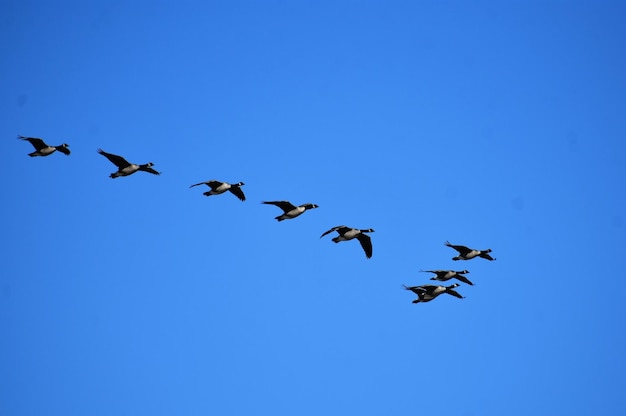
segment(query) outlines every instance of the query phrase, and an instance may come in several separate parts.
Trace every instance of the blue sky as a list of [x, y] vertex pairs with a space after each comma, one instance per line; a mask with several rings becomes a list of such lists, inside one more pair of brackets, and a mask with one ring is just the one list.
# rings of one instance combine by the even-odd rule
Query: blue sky
[[[6, 143], [1, 154], [4, 244], [0, 280], [0, 412], [4, 415], [328, 415], [437, 414], [442, 415], [625, 414], [621, 380], [626, 370], [622, 262], [626, 245], [625, 157], [626, 113], [626, 8], [624, 2], [536, 1], [508, 2], [83, 2], [4, 1], [1, 7], [0, 130]], [[465, 300], [444, 295], [430, 303], [413, 305], [414, 295], [401, 286], [431, 283], [421, 269], [467, 269], [475, 286], [458, 287]], [[373, 229], [374, 258], [367, 260], [356, 241], [334, 244], [321, 233], [338, 224]], [[153, 162], [162, 175], [137, 174], [113, 180], [107, 176], [116, 168], [96, 151], [98, 147], [137, 163]], [[229, 194], [208, 197], [189, 185], [211, 179], [245, 183], [246, 203]], [[69, 143], [72, 154], [29, 159], [30, 144], [14, 139], [18, 134], [42, 138], [51, 144]], [[291, 221], [275, 222], [280, 209], [259, 202], [282, 199], [321, 206]], [[453, 252], [443, 242], [492, 249], [497, 261], [452, 262]]]

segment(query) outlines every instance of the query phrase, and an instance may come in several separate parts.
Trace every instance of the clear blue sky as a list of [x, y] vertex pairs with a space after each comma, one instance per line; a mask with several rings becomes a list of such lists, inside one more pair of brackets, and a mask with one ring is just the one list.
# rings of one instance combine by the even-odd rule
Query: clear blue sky
[[[0, 414], [5, 415], [426, 415], [624, 415], [623, 378], [626, 368], [624, 249], [626, 245], [626, 25], [626, 3], [614, 1], [420, 2], [406, 1], [40, 2], [10, 0], [0, 5], [1, 87], [0, 114], [3, 248], [0, 278]], [[476, 285], [458, 287], [466, 300], [445, 295], [427, 304], [411, 304], [415, 296], [401, 287], [431, 282], [421, 269], [466, 269]], [[321, 233], [338, 224], [373, 229], [374, 258], [367, 260], [356, 241], [334, 244]], [[153, 162], [161, 177], [143, 173], [113, 180], [107, 176], [116, 168], [96, 151], [99, 147], [138, 163]], [[190, 184], [211, 179], [245, 183], [246, 203], [228, 194], [208, 198]], [[52, 144], [69, 143], [73, 154], [30, 159], [31, 145], [16, 139], [17, 134], [40, 137]], [[443, 242], [492, 249], [497, 261], [452, 262], [453, 252]], [[296, 219], [277, 223], [280, 209], [259, 202], [282, 199], [321, 206]]]

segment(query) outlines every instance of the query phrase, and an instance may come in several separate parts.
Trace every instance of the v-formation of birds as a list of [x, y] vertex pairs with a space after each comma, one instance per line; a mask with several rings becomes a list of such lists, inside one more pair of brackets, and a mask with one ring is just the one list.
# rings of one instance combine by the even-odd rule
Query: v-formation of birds
[[[331, 240], [335, 243], [356, 239], [358, 240], [367, 258], [372, 258], [373, 250], [371, 239], [367, 233], [374, 232], [374, 229], [358, 229], [341, 225], [333, 227], [322, 234], [320, 238], [337, 231], [338, 235]], [[98, 149], [98, 153], [105, 157], [119, 169], [109, 175], [112, 179], [131, 175], [138, 171], [148, 172], [157, 176], [161, 173], [152, 168], [153, 163], [140, 164], [130, 163], [123, 157]], [[410, 290], [418, 296], [412, 303], [429, 302], [444, 293], [460, 298], [465, 298], [455, 290], [461, 284], [456, 283], [447, 286], [427, 284], [418, 286], [404, 286], [405, 290]], [[228, 191], [242, 201], [247, 200], [242, 190], [243, 182], [232, 184], [215, 180], [210, 180], [191, 185], [190, 188], [206, 184], [211, 190], [202, 193], [206, 196], [219, 195]], [[287, 201], [263, 201], [262, 204], [267, 204], [279, 207], [284, 213], [274, 218], [279, 222], [284, 220], [293, 219], [301, 215], [308, 210], [318, 208], [317, 204], [307, 203], [297, 206]], [[41, 138], [29, 137], [18, 135], [19, 139], [30, 142], [35, 149], [29, 156], [48, 156], [58, 151], [66, 155], [70, 155], [69, 145], [65, 143], [57, 146], [48, 145]], [[478, 257], [491, 261], [496, 260], [489, 255], [492, 249], [480, 250], [472, 249], [465, 246], [451, 244], [447, 241], [445, 245], [456, 250], [459, 254], [451, 260], [469, 260]], [[465, 275], [470, 272], [466, 270], [461, 271], [445, 270], [423, 270], [435, 274], [430, 280], [443, 281], [456, 279], [469, 285], [474, 285]]]

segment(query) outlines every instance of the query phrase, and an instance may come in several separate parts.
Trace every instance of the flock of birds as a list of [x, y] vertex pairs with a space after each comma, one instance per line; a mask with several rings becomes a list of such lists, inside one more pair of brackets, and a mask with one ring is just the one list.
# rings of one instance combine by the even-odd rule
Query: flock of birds
[[[465, 298], [454, 289], [460, 286], [459, 282], [448, 286], [427, 284], [418, 286], [404, 286], [405, 290], [410, 290], [418, 296], [412, 303], [428, 302], [434, 299], [441, 294], [445, 293], [462, 299]], [[496, 260], [490, 256], [491, 249], [481, 250], [472, 249], [461, 245], [453, 245], [447, 241], [445, 245], [454, 249], [459, 253], [451, 259], [455, 261], [462, 260], [469, 260], [480, 257], [490, 261]], [[427, 272], [436, 274], [430, 280], [440, 281], [444, 282], [452, 279], [456, 279], [469, 285], [474, 285], [465, 275], [470, 272], [467, 270], [460, 271], [448, 270], [422, 270], [422, 272]]]
[[[367, 233], [374, 232], [374, 229], [359, 229], [341, 225], [333, 227], [322, 234], [320, 238], [337, 231], [337, 236], [331, 240], [335, 243], [356, 239], [358, 240], [367, 258], [372, 258], [373, 250], [371, 239]], [[116, 178], [131, 175], [139, 171], [160, 175], [158, 171], [152, 168], [153, 163], [140, 164], [130, 163], [123, 157], [98, 149], [98, 153], [104, 156], [117, 167], [117, 171], [110, 174], [110, 178]], [[413, 291], [417, 296], [413, 303], [427, 302], [431, 301], [441, 294], [445, 293], [460, 298], [465, 298], [455, 290], [461, 284], [455, 283], [448, 286], [428, 284], [417, 286], [404, 286], [405, 290]], [[242, 201], [247, 200], [241, 188], [245, 183], [241, 182], [233, 184], [216, 180], [210, 180], [191, 185], [190, 188], [206, 184], [211, 190], [202, 193], [206, 196], [219, 195], [228, 191]], [[281, 209], [284, 213], [274, 218], [279, 222], [284, 220], [293, 219], [301, 215], [308, 210], [318, 208], [317, 204], [307, 203], [296, 206], [289, 201], [263, 201], [262, 203], [276, 206]], [[41, 156], [48, 156], [58, 151], [66, 155], [70, 155], [69, 145], [65, 143], [57, 146], [48, 145], [41, 138], [29, 137], [18, 135], [19, 139], [27, 141], [35, 148], [34, 152], [27, 154], [32, 157]], [[456, 250], [459, 254], [451, 260], [469, 260], [478, 257], [491, 261], [496, 260], [489, 255], [492, 249], [480, 250], [473, 249], [460, 245], [453, 245], [446, 241], [445, 245]], [[443, 282], [454, 279], [470, 285], [474, 284], [464, 275], [470, 272], [466, 270], [460, 271], [448, 270], [421, 270], [425, 272], [433, 273], [436, 275], [430, 279]]]

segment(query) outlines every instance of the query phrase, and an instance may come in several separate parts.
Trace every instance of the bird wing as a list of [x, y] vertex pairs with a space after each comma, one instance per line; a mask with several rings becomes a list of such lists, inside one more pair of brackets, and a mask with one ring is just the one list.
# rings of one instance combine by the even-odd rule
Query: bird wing
[[447, 293], [458, 298], [459, 298], [463, 299], [464, 297], [454, 290], [450, 289], [447, 289], [445, 293]]
[[37, 151], [38, 150], [48, 147], [48, 146], [42, 139], [38, 138], [31, 137], [27, 137], [19, 135], [18, 138], [20, 139], [29, 141]]
[[295, 206], [288, 201], [264, 201], [261, 203], [265, 204], [269, 204], [277, 206], [283, 210], [286, 213], [296, 208], [296, 206]]
[[204, 181], [206, 182], [202, 182], [191, 185], [190, 188], [201, 185], [208, 185], [209, 181]]
[[446, 242], [446, 246], [453, 248], [458, 251], [461, 255], [464, 255], [472, 251], [471, 249], [465, 246], [457, 245], [453, 245], [448, 242]]
[[426, 294], [432, 295], [435, 290], [438, 286], [439, 285], [433, 285], [428, 284], [424, 285], [419, 286], [425, 295]]
[[420, 287], [422, 286], [408, 286], [404, 285], [402, 286], [406, 289], [405, 290], [413, 291], [412, 292], [418, 295], [423, 294], [425, 291]]
[[460, 274], [457, 274], [453, 277], [469, 285], [473, 285], [473, 283], [468, 279], [464, 276]]
[[492, 257], [489, 254], [485, 253], [481, 253], [479, 256], [485, 259], [493, 261], [494, 260], [496, 259]]
[[225, 183], [220, 181], [215, 180], [211, 180], [204, 183], [213, 189], [211, 190], [214, 190], [223, 184]]
[[333, 227], [327, 231], [323, 233], [320, 237], [321, 238], [329, 234], [334, 231], [336, 231], [346, 226], [340, 225], [342, 226], [337, 226]]
[[367, 258], [371, 258], [373, 253], [372, 243], [371, 242], [371, 238], [367, 235], [363, 233], [359, 233], [356, 237], [359, 241], [362, 247], [365, 252]]
[[432, 285], [413, 286], [409, 286], [403, 285], [406, 290], [409, 290], [421, 297], [428, 292], [425, 286], [430, 286]]
[[160, 175], [160, 172], [157, 171], [151, 168], [150, 166], [140, 165], [139, 168], [139, 170], [143, 171], [156, 175]]
[[240, 186], [235, 185], [231, 185], [229, 191], [239, 199], [242, 201], [245, 201], [246, 199], [245, 195], [240, 187]]
[[130, 163], [122, 157], [117, 155], [111, 154], [106, 152], [101, 149], [98, 149], [98, 153], [99, 153], [104, 156], [111, 162], [117, 166], [120, 169], [130, 166]]

